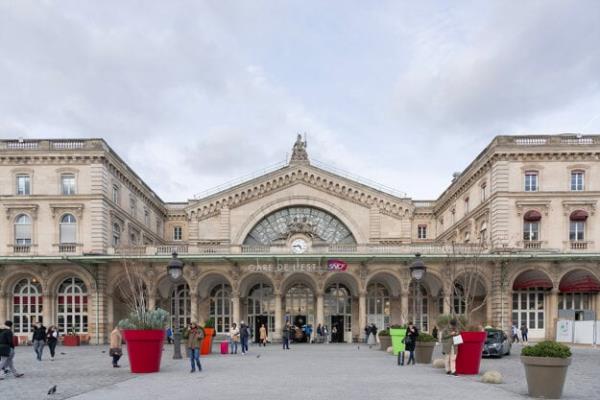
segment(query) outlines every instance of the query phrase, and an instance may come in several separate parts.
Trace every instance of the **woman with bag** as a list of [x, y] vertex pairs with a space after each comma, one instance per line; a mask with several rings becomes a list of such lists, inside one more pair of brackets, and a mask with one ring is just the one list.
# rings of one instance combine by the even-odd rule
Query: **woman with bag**
[[205, 334], [203, 329], [198, 327], [195, 323], [193, 323], [189, 332], [187, 346], [189, 350], [191, 366], [191, 370], [190, 373], [194, 373], [197, 365], [199, 372], [202, 371], [200, 360], [200, 351], [201, 343], [204, 338]]
[[118, 327], [115, 327], [110, 336], [110, 347], [109, 354], [113, 359], [112, 363], [114, 368], [120, 368], [118, 362], [122, 355], [122, 336], [120, 331]]
[[55, 350], [58, 340], [58, 330], [56, 326], [53, 325], [48, 328], [47, 333], [47, 344], [49, 348], [51, 356], [51, 361], [54, 361], [55, 354]]
[[458, 352], [458, 344], [463, 341], [461, 337], [457, 327], [457, 321], [454, 319], [452, 319], [448, 327], [443, 330], [442, 335], [442, 350], [444, 355], [445, 361], [445, 367], [447, 375], [452, 375], [457, 376], [456, 369], [456, 359]]
[[266, 328], [264, 324], [261, 324], [261, 326], [259, 330], [259, 345], [262, 344], [264, 348], [265, 346], [266, 348], [267, 336], [267, 332]]
[[239, 344], [240, 338], [240, 332], [238, 328], [236, 323], [233, 323], [229, 333], [230, 337], [230, 341], [231, 345], [230, 354], [237, 354], [238, 342]]
[[412, 359], [412, 364], [415, 365], [415, 361], [414, 354], [416, 346], [416, 340], [419, 334], [417, 329], [413, 322], [409, 322], [407, 332], [405, 338], [405, 350], [409, 352], [409, 357], [406, 365], [410, 365]]

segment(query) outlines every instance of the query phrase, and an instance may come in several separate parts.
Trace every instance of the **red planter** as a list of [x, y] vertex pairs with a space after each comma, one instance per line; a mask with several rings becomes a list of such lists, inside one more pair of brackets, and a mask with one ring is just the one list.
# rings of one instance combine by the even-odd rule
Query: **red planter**
[[79, 346], [80, 344], [80, 338], [79, 336], [71, 335], [67, 335], [63, 337], [63, 345], [66, 346]]
[[13, 346], [16, 347], [19, 345], [19, 337], [17, 336], [13, 336]]
[[473, 375], [479, 373], [480, 363], [482, 356], [483, 347], [487, 334], [487, 333], [483, 331], [481, 332], [460, 332], [464, 343], [458, 346], [458, 353], [456, 361], [456, 372], [461, 375]]
[[149, 373], [158, 372], [160, 368], [161, 359], [165, 334], [165, 330], [124, 330], [123, 334], [127, 344], [127, 351], [130, 364], [131, 373]]
[[214, 332], [214, 328], [204, 328], [204, 331], [205, 335], [201, 345], [201, 355], [207, 355], [211, 353], [212, 351], [212, 341]]

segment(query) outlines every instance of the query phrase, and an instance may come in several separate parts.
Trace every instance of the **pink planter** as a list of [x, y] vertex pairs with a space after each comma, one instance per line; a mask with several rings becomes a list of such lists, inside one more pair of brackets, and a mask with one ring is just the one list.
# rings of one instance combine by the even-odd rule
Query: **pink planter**
[[158, 372], [160, 368], [161, 359], [165, 334], [165, 330], [124, 330], [123, 334], [127, 344], [127, 349], [131, 372], [134, 373], [149, 373]]

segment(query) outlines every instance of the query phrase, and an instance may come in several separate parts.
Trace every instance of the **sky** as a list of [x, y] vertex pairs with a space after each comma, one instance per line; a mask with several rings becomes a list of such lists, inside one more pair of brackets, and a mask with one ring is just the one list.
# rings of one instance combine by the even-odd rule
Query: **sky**
[[600, 133], [600, 2], [595, 0], [557, 1], [307, 1], [218, 0], [212, 1], [54, 1], [0, 0], [0, 138], [103, 138], [164, 201], [184, 201], [203, 191], [284, 161], [289, 154], [297, 133], [307, 133], [309, 158], [400, 190], [415, 199], [436, 199], [450, 183], [454, 171], [462, 171], [496, 135], [513, 134]]

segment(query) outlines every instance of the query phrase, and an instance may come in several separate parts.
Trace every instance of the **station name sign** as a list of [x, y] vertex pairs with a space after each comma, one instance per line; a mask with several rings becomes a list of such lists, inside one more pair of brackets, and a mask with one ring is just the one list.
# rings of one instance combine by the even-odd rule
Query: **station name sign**
[[295, 263], [279, 263], [251, 264], [244, 268], [250, 272], [275, 273], [284, 273], [305, 272], [309, 273], [324, 272], [346, 272], [348, 269], [348, 265], [345, 261], [338, 259], [328, 259], [326, 265], [322, 265], [320, 262], [316, 263], [303, 263], [299, 262]]

